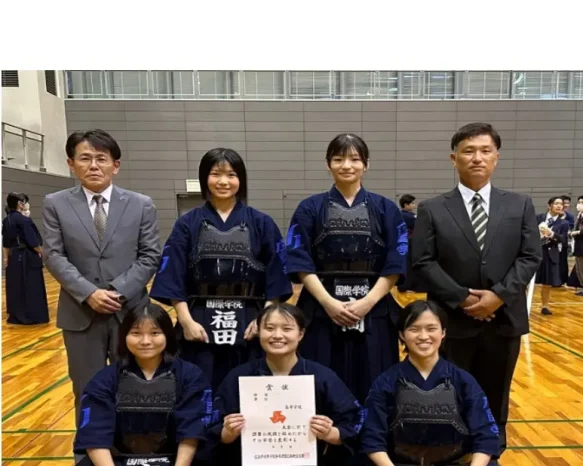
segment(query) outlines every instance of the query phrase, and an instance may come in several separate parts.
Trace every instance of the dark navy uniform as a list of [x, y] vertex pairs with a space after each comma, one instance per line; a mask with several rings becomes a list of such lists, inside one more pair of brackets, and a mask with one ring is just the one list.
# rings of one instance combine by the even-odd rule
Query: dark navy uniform
[[561, 275], [560, 260], [561, 252], [567, 248], [569, 225], [567, 221], [558, 217], [554, 219], [545, 214], [538, 214], [537, 219], [538, 224], [546, 221], [555, 234], [552, 238], [541, 238], [541, 243], [543, 259], [535, 278], [536, 284], [549, 285], [555, 287], [559, 287], [564, 283]]
[[406, 280], [399, 287], [399, 291], [403, 292], [406, 291], [412, 291], [420, 293], [423, 293], [427, 292], [427, 288], [420, 281], [420, 280], [413, 271], [412, 266], [411, 239], [415, 226], [417, 216], [412, 212], [404, 210], [401, 210], [401, 214], [407, 227], [409, 240], [408, 247]]
[[[162, 363], [149, 382], [134, 361], [124, 370], [119, 362], [103, 368], [89, 383], [83, 392], [79, 425], [74, 444], [74, 453], [83, 454], [88, 449], [110, 449], [116, 463], [128, 466], [141, 464], [139, 460], [147, 460], [150, 464], [173, 465], [179, 442], [185, 439], [206, 440], [206, 428], [212, 413], [212, 393], [206, 379], [199, 368], [180, 359], [176, 359], [173, 363]], [[82, 462], [90, 463], [87, 456]]]
[[49, 313], [43, 271], [42, 259], [34, 249], [42, 245], [42, 238], [34, 222], [17, 211], [11, 211], [2, 222], [3, 247], [10, 249], [6, 274], [6, 301], [8, 317], [7, 323], [28, 325], [45, 323], [49, 322]]
[[[301, 202], [292, 218], [287, 240], [287, 267], [293, 281], [299, 282], [298, 272], [315, 273], [322, 281], [330, 295], [341, 301], [357, 300], [364, 297], [374, 286], [379, 276], [400, 275], [405, 273], [408, 244], [407, 228], [396, 205], [385, 197], [360, 189], [351, 207], [334, 186], [329, 192], [312, 196]], [[379, 301], [361, 322], [353, 328], [340, 327], [331, 320], [321, 305], [304, 287], [297, 304], [306, 314], [308, 322], [305, 336], [300, 348], [302, 355], [333, 369], [362, 404], [375, 378], [398, 361], [398, 347], [395, 323], [399, 307], [390, 294]]]
[[188, 302], [190, 312], [194, 320], [203, 326], [209, 338], [210, 344], [185, 340], [182, 335], [182, 327], [177, 323], [181, 357], [199, 366], [215, 390], [230, 370], [239, 365], [260, 356], [260, 348], [256, 339], [247, 343], [243, 338], [244, 332], [267, 300], [279, 299], [284, 302], [292, 296], [292, 288], [285, 271], [285, 246], [280, 231], [272, 218], [242, 203], [238, 202], [225, 223], [210, 203], [192, 210], [178, 219], [165, 245], [161, 264], [150, 293], [151, 297], [165, 304], [171, 304], [172, 300]]
[[[322, 441], [318, 441], [318, 465], [340, 466], [350, 464], [358, 446], [357, 441], [364, 417], [363, 409], [346, 386], [333, 371], [315, 362], [299, 358], [289, 375], [314, 375], [316, 404], [316, 414], [329, 417], [333, 422], [333, 426], [338, 428], [342, 442], [341, 446], [335, 446]], [[209, 440], [214, 446], [214, 465], [219, 466], [241, 466], [241, 443], [239, 439], [231, 444], [226, 445], [219, 443], [225, 415], [240, 413], [239, 382], [239, 377], [246, 376], [269, 376], [273, 375], [264, 359], [259, 359], [240, 366], [232, 370], [221, 385], [214, 400], [213, 411], [213, 422], [209, 428]]]
[[499, 447], [498, 427], [490, 410], [485, 394], [472, 376], [444, 359], [440, 359], [426, 381], [408, 359], [385, 372], [375, 381], [365, 405], [367, 414], [361, 434], [361, 448], [363, 453], [386, 452], [394, 464], [425, 465], [443, 465], [450, 464], [471, 453], [497, 454]]

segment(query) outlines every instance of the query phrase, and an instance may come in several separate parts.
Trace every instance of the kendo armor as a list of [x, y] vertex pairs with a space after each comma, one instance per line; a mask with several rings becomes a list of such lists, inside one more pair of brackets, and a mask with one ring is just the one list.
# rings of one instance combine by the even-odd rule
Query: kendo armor
[[199, 235], [198, 243], [193, 253], [191, 264], [196, 298], [258, 299], [263, 297], [265, 292], [265, 266], [254, 257], [251, 248], [251, 241], [249, 228], [244, 222], [223, 233], [208, 222], [203, 221]]
[[[396, 463], [409, 463], [419, 465], [448, 464], [463, 456], [463, 444], [469, 434], [468, 429], [461, 416], [455, 388], [449, 379], [445, 379], [441, 384], [429, 391], [422, 390], [412, 383], [402, 378], [400, 378], [396, 399], [396, 410], [389, 429], [392, 433], [395, 452], [402, 460]], [[442, 442], [436, 442], [437, 438], [441, 438]]]
[[150, 380], [145, 380], [124, 369], [120, 375], [116, 397], [117, 426], [114, 443], [114, 456], [158, 455], [167, 456], [176, 454], [174, 412], [177, 399], [177, 384], [175, 376], [172, 372], [167, 372]]
[[384, 260], [385, 244], [377, 233], [373, 216], [371, 216], [367, 200], [351, 208], [347, 208], [331, 200], [328, 200], [325, 217], [324, 227], [313, 243], [313, 258], [319, 275], [350, 276], [377, 276], [382, 267]]

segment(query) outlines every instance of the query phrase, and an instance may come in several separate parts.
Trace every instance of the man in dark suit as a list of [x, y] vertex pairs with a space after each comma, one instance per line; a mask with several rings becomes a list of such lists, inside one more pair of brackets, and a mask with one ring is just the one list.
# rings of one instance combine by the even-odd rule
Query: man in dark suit
[[498, 161], [501, 138], [491, 125], [483, 123], [473, 123], [460, 128], [451, 141], [451, 159], [459, 174], [460, 183], [454, 190], [420, 203], [416, 225], [412, 239], [413, 269], [427, 285], [429, 298], [440, 304], [448, 312], [449, 322], [444, 350], [447, 358], [461, 368], [471, 372], [485, 392], [500, 432], [500, 456], [506, 447], [505, 427], [507, 422], [510, 386], [520, 348], [520, 336], [529, 332], [527, 309], [526, 288], [541, 263], [540, 237], [532, 200], [526, 195], [505, 191], [492, 187], [490, 180]]

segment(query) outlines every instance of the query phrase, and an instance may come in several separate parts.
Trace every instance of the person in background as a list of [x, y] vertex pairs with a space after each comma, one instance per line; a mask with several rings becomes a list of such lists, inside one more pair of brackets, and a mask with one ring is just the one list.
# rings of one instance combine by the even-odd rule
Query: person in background
[[[560, 259], [559, 266], [560, 275], [562, 284], [568, 283], [569, 274], [568, 259], [572, 252], [572, 245], [569, 237], [565, 246], [565, 247], [561, 249], [559, 256]], [[568, 222], [570, 231], [574, 228], [574, 216], [569, 212], [571, 197], [567, 195], [562, 195], [564, 196], [560, 196], [563, 202], [563, 211], [561, 217]]]
[[576, 286], [581, 289], [575, 293], [578, 296], [583, 296], [583, 196], [579, 196], [577, 200], [577, 215], [574, 227], [570, 234], [574, 241], [573, 255], [575, 256], [575, 264], [574, 269], [576, 276]]
[[562, 251], [567, 248], [569, 226], [568, 221], [562, 218], [563, 206], [563, 202], [561, 196], [552, 196], [548, 202], [548, 212], [537, 215], [537, 222], [539, 223], [540, 237], [543, 259], [536, 276], [536, 283], [541, 285], [541, 294], [542, 306], [541, 313], [544, 315], [552, 315], [552, 311], [549, 308], [550, 296], [552, 287], [561, 287], [564, 282], [561, 276], [561, 267], [560, 256]]
[[7, 195], [6, 216], [2, 223], [3, 263], [6, 273], [6, 307], [8, 316], [7, 322], [11, 324], [24, 325], [42, 324], [49, 322], [49, 312], [43, 271], [42, 250], [43, 241], [38, 229], [30, 217], [29, 198], [25, 193], [13, 193]]
[[375, 381], [365, 405], [367, 414], [361, 433], [361, 448], [376, 466], [413, 465], [435, 465], [468, 464], [472, 466], [487, 466], [492, 456], [497, 454], [499, 445], [498, 427], [489, 408], [487, 398], [472, 375], [439, 356], [439, 349], [447, 331], [447, 315], [432, 302], [416, 301], [405, 307], [399, 316], [398, 327], [400, 340], [405, 344], [407, 358], [384, 373]]
[[219, 466], [241, 466], [241, 447], [240, 436], [246, 421], [240, 410], [239, 377], [260, 376], [282, 376], [313, 375], [315, 384], [316, 415], [310, 420], [310, 431], [318, 440], [318, 453], [317, 464], [321, 466], [336, 466], [351, 465], [358, 446], [358, 436], [364, 416], [363, 410], [351, 392], [332, 370], [318, 363], [297, 356], [297, 348], [304, 335], [305, 329], [305, 318], [303, 312], [297, 307], [287, 303], [272, 304], [260, 312], [257, 318], [260, 344], [265, 354], [263, 358], [252, 361], [233, 369], [227, 376], [216, 394], [213, 405], [213, 422], [209, 428], [209, 440], [214, 446], [214, 465]]
[[410, 194], [405, 194], [399, 199], [399, 203], [401, 208], [401, 214], [407, 226], [409, 237], [411, 237], [415, 226], [416, 216], [415, 212], [416, 206], [415, 202], [416, 198]]
[[411, 239], [414, 229], [417, 216], [415, 215], [416, 204], [415, 202], [416, 198], [410, 194], [405, 194], [398, 200], [401, 208], [401, 214], [407, 227], [409, 240], [408, 243], [407, 268], [406, 277], [404, 282], [398, 286], [398, 291], [403, 292], [409, 291], [412, 292], [424, 293], [427, 291], [425, 286], [421, 283], [419, 279], [412, 269], [412, 250]]
[[569, 225], [569, 229], [572, 230], [574, 227], [575, 223], [575, 219], [574, 215], [570, 212], [571, 197], [567, 195], [562, 195], [564, 196], [560, 196], [563, 201], [563, 212], [567, 221]]
[[146, 307], [134, 309], [128, 312], [120, 326], [118, 345], [119, 361], [100, 370], [83, 390], [80, 422], [74, 444], [74, 453], [87, 455], [78, 464], [82, 466], [118, 466], [147, 464], [153, 466], [191, 466], [200, 442], [206, 440], [206, 428], [212, 413], [212, 395], [209, 384], [199, 368], [178, 358], [178, 348], [171, 318], [160, 306], [150, 303]]

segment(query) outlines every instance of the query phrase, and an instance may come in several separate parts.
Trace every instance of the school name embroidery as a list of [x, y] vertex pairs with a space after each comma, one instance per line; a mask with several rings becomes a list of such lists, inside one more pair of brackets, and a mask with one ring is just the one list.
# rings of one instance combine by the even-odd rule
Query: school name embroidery
[[342, 296], [349, 297], [363, 297], [367, 295], [371, 288], [367, 285], [357, 285], [353, 286], [347, 285], [337, 285], [335, 288], [335, 293], [338, 297]]

